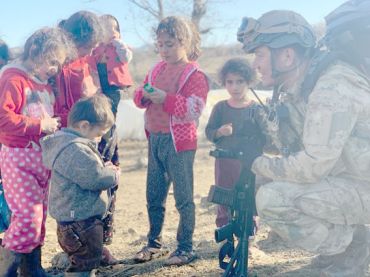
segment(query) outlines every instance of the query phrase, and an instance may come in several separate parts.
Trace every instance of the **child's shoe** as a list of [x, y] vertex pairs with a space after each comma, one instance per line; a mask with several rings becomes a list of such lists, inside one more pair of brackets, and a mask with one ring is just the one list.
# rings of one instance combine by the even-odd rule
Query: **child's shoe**
[[21, 262], [21, 258], [23, 254], [14, 252], [0, 246], [0, 276], [17, 276], [17, 270]]

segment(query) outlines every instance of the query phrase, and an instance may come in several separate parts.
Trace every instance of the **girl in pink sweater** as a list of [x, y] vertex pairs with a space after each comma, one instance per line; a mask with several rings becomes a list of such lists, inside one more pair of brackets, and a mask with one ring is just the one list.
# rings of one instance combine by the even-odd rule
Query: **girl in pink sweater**
[[148, 261], [163, 254], [161, 234], [165, 214], [166, 198], [172, 181], [177, 209], [180, 215], [180, 220], [177, 235], [178, 244], [177, 248], [166, 261], [166, 265], [182, 265], [191, 262], [195, 257], [192, 245], [192, 240], [195, 223], [195, 207], [193, 199], [193, 165], [195, 153], [197, 146], [197, 122], [205, 105], [209, 86], [207, 78], [195, 62], [199, 54], [200, 36], [192, 23], [181, 17], [172, 16], [164, 19], [160, 22], [156, 31], [157, 41], [157, 48], [162, 60], [149, 72], [144, 81], [144, 85], [148, 84], [154, 89], [150, 93], [144, 90], [143, 86], [138, 88], [135, 92], [134, 101], [137, 106], [145, 109], [145, 126], [148, 136], [149, 145], [147, 181], [147, 203], [150, 227], [147, 246], [136, 254], [135, 259], [138, 263]]
[[39, 140], [44, 135], [54, 133], [60, 126], [60, 118], [55, 116], [53, 106], [55, 98], [51, 88], [48, 84], [48, 79], [58, 73], [67, 58], [75, 56], [75, 49], [73, 44], [61, 30], [56, 28], [45, 28], [35, 32], [26, 42], [22, 57], [13, 63], [6, 65], [2, 70], [0, 80], [0, 142], [2, 146], [0, 153], [0, 165], [5, 198], [12, 213], [10, 225], [5, 234], [0, 249], [8, 259], [0, 263], [0, 276], [16, 276], [18, 267], [23, 259], [26, 271], [21, 273], [25, 276], [47, 276], [41, 266], [41, 247], [44, 243], [48, 196], [49, 170], [42, 164]]

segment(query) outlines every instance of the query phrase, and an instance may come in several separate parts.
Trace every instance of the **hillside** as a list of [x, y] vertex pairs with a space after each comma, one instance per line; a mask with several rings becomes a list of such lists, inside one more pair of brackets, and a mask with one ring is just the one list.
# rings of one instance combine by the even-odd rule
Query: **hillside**
[[[217, 81], [217, 73], [219, 69], [228, 59], [236, 57], [248, 57], [242, 50], [241, 45], [237, 44], [236, 45], [220, 47], [210, 48], [203, 48], [201, 56], [198, 61], [203, 71], [211, 78], [212, 82], [212, 89], [218, 88]], [[141, 83], [149, 69], [159, 60], [158, 54], [155, 51], [154, 46], [147, 46], [136, 49], [133, 49], [134, 53], [133, 59], [130, 64], [130, 71], [133, 76], [136, 85]]]

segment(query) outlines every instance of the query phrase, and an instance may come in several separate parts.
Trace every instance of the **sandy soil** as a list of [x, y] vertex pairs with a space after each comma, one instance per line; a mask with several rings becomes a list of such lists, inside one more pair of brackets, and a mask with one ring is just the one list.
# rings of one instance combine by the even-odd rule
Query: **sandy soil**
[[[108, 249], [123, 263], [115, 266], [99, 268], [96, 276], [221, 276], [223, 271], [218, 268], [218, 246], [214, 241], [214, 232], [215, 206], [207, 202], [206, 198], [209, 190], [209, 186], [213, 184], [213, 158], [208, 155], [211, 146], [206, 143], [201, 143], [196, 156], [195, 167], [195, 196], [197, 223], [194, 238], [194, 247], [200, 257], [189, 265], [178, 267], [163, 267], [164, 258], [143, 264], [135, 265], [132, 260], [133, 255], [146, 243], [146, 235], [148, 228], [145, 195], [145, 186], [146, 170], [144, 166], [146, 162], [146, 142], [139, 142], [127, 141], [122, 143], [122, 171], [121, 186], [118, 193], [116, 216], [116, 230], [113, 243]], [[284, 245], [277, 236], [271, 235], [267, 226], [262, 223], [261, 227], [251, 248], [249, 276], [288, 276], [292, 277], [319, 276], [318, 271], [310, 265], [312, 257], [309, 253]], [[61, 251], [56, 238], [56, 225], [54, 220], [49, 217], [47, 223], [47, 235], [45, 245], [43, 249], [43, 266], [53, 275], [62, 276], [61, 271], [52, 266], [52, 258]], [[173, 194], [168, 197], [166, 219], [163, 234], [164, 241], [171, 251], [176, 248], [176, 232], [178, 221], [178, 216], [174, 203]]]

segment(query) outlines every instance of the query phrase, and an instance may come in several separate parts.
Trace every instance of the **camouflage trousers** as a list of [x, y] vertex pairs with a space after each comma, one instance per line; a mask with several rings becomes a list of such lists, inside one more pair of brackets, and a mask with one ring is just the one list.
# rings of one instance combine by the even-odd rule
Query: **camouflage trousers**
[[308, 251], [325, 255], [331, 255], [343, 252], [352, 240], [354, 230], [357, 225], [370, 224], [370, 183], [350, 179], [329, 177], [315, 184], [303, 184], [284, 182], [273, 182], [261, 186], [257, 193], [256, 198], [257, 211], [262, 220], [266, 223], [279, 235], [285, 240]]

